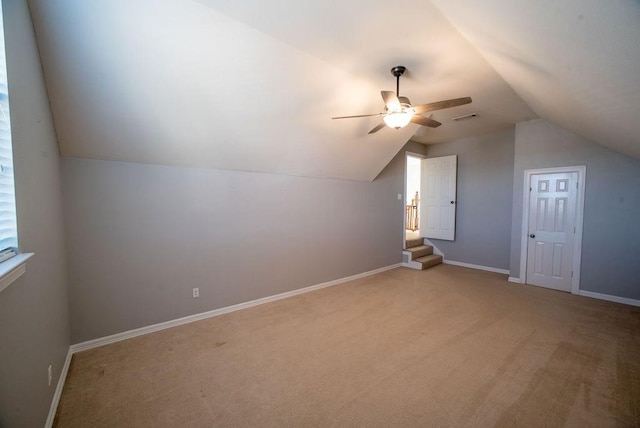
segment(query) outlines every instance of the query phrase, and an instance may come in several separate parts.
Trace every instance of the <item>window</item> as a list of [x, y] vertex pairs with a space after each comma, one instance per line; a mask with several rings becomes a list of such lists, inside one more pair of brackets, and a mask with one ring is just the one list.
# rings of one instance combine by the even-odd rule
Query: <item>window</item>
[[0, 292], [23, 274], [26, 270], [25, 263], [33, 254], [17, 254], [18, 246], [13, 162], [8, 90], [2, 9], [0, 3]]
[[0, 263], [13, 255], [17, 252], [17, 233], [13, 169], [9, 104], [5, 51], [2, 10], [0, 6]]

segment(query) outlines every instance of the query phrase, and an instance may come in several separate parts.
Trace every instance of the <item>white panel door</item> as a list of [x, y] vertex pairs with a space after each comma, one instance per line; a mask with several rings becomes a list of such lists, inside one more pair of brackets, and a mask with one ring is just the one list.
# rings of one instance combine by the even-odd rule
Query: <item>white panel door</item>
[[569, 173], [537, 174], [531, 176], [530, 188], [526, 283], [570, 292], [572, 284], [572, 273], [574, 246], [577, 199], [577, 172]]
[[457, 161], [457, 155], [423, 159], [421, 167], [421, 186], [420, 213], [420, 235], [423, 237], [453, 241], [455, 237], [456, 191]]

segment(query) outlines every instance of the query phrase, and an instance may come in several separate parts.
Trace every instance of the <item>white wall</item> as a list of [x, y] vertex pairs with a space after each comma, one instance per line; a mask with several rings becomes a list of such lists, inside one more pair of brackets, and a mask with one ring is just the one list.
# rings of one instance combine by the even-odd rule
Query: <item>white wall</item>
[[[70, 273], [72, 336], [75, 343], [341, 278], [402, 262], [404, 201], [396, 196], [403, 192], [405, 155], [403, 149], [373, 182], [364, 182], [206, 169], [199, 169], [67, 158], [62, 161], [64, 200]], [[193, 287], [200, 287], [200, 298], [192, 299]], [[411, 143], [414, 152], [424, 150], [424, 146]]]
[[[58, 378], [70, 344], [66, 266], [61, 204], [58, 150], [40, 64], [26, 0], [3, 0], [5, 35], [12, 128], [18, 223], [19, 245], [23, 251], [36, 253], [28, 263], [26, 273], [0, 294], [0, 427], [40, 427], [44, 425]], [[54, 377], [52, 387], [47, 385], [47, 367], [52, 364]]]
[[510, 270], [511, 276], [518, 277], [520, 273], [520, 251], [524, 172], [528, 169], [581, 165], [587, 165], [586, 180], [580, 289], [588, 291], [640, 300], [640, 161], [614, 152], [544, 120], [520, 122], [516, 128]]

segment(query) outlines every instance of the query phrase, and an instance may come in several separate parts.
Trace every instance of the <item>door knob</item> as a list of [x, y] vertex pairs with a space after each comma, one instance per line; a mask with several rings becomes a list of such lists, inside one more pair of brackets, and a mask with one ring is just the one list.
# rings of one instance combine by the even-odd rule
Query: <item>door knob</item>
[[456, 203], [454, 201], [450, 201], [451, 205], [452, 204]]
[[535, 234], [530, 234], [529, 237], [531, 238], [535, 238]]

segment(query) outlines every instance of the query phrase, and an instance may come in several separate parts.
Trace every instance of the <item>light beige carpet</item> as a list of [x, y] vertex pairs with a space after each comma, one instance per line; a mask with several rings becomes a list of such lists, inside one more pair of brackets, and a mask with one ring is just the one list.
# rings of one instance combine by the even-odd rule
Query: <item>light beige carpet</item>
[[58, 427], [156, 427], [271, 426], [276, 427], [355, 426], [369, 427], [550, 426], [638, 426], [640, 422], [640, 309], [539, 288], [508, 283], [505, 276], [441, 264], [427, 272], [401, 268], [356, 281], [75, 354], [55, 420]]

